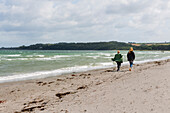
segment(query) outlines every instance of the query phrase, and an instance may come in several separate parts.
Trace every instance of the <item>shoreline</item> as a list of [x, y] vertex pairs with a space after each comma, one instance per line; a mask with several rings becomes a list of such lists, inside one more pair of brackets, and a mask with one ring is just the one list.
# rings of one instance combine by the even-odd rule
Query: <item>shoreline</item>
[[[94, 69], [83, 71], [77, 72], [65, 73], [58, 75], [53, 76], [49, 76], [41, 78], [26, 79], [22, 80], [5, 82], [0, 83], [0, 85], [7, 84], [11, 84], [9, 83], [13, 84], [21, 82], [21, 83], [24, 82], [28, 82], [42, 80], [56, 78], [61, 78], [66, 77], [70, 75], [78, 74], [87, 73], [91, 73], [91, 72], [93, 73], [97, 71], [99, 71], [112, 70], [116, 71], [116, 65], [113, 65], [113, 67], [109, 67], [108, 69], [108, 67], [96, 69]], [[145, 61], [147, 62], [143, 61], [141, 62], [143, 63], [134, 63], [134, 67], [136, 64], [137, 66], [140, 65], [148, 64], [158, 62], [164, 62], [168, 61], [169, 63], [170, 59], [166, 59], [160, 60], [155, 59], [152, 61]], [[125, 63], [128, 63], [128, 64], [125, 64], [121, 66], [122, 69], [126, 68], [128, 69], [129, 67], [129, 63], [128, 62]], [[122, 70], [118, 71], [121, 72], [121, 71]]]
[[[160, 107], [169, 111], [164, 111], [161, 113], [168, 113], [170, 110], [167, 105], [170, 101], [167, 96], [170, 91], [169, 89], [170, 85], [168, 82], [169, 78], [167, 78], [170, 72], [168, 66], [170, 66], [170, 59], [166, 60], [149, 62], [140, 64], [135, 64], [132, 72], [128, 71], [128, 66], [122, 66], [120, 72], [116, 72], [113, 68], [101, 69], [94, 70], [83, 72], [74, 73], [51, 77], [39, 79], [28, 80], [13, 82], [0, 83], [0, 97], [1, 95], [0, 104], [0, 112], [4, 112], [9, 113], [13, 112], [17, 113], [26, 112], [35, 112], [37, 113], [42, 112], [46, 113], [47, 112], [51, 113], [55, 112], [68, 113], [92, 113], [100, 111], [102, 113], [102, 111], [118, 113], [131, 112], [139, 111], [139, 113], [155, 111], [159, 112], [160, 110], [150, 105], [156, 101], [154, 100], [145, 100], [143, 97], [147, 97], [147, 99], [152, 95], [155, 98], [157, 98], [158, 104], [163, 102], [165, 105]], [[149, 106], [142, 105], [141, 104], [142, 108], [147, 108], [145, 112], [142, 110], [139, 105], [130, 106], [136, 103], [132, 101], [143, 102]], [[159, 100], [159, 92], [163, 98], [164, 97], [162, 101]], [[141, 99], [137, 96], [142, 95]], [[126, 93], [130, 93], [130, 95], [126, 95]], [[135, 96], [135, 100], [131, 97]], [[129, 100], [129, 104], [125, 103]], [[129, 107], [133, 110], [130, 111]], [[163, 87], [165, 83], [166, 87]], [[138, 87], [142, 87], [139, 90]], [[163, 90], [164, 95], [162, 95]], [[162, 74], [161, 76], [158, 74]], [[124, 97], [127, 96], [127, 98]]]
[[[59, 78], [63, 76], [63, 77], [66, 76], [70, 75], [71, 74], [78, 74], [92, 72], [105, 70], [114, 69], [116, 70], [116, 64], [111, 67], [107, 67], [94, 69], [90, 69], [85, 71], [81, 71], [75, 72], [65, 73], [57, 75], [44, 77], [40, 78], [42, 77], [38, 78], [40, 77], [35, 78], [31, 78], [18, 80], [3, 82], [0, 82], [0, 86], [2, 84], [10, 84], [10, 83], [14, 84], [20, 82], [34, 81], [39, 80], [47, 79], [59, 77]], [[160, 59], [155, 59], [151, 61], [145, 60], [147, 61], [136, 61], [135, 60], [134, 65], [146, 64], [149, 63], [153, 63], [159, 61], [157, 62], [167, 61], [165, 60], [170, 60], [170, 59], [164, 59], [167, 57]], [[128, 70], [129, 62], [124, 62], [121, 67], [122, 68], [126, 68], [126, 66]], [[140, 63], [135, 63], [137, 62], [142, 62]]]
[[[18, 75], [4, 76], [4, 78], [8, 77], [12, 77], [12, 78], [13, 79], [6, 80], [2, 80], [1, 78], [0, 84], [14, 82], [25, 81], [30, 80], [34, 80], [43, 79], [51, 77], [64, 76], [69, 74], [80, 73], [84, 73], [90, 71], [101, 70], [105, 69], [114, 68], [116, 67], [116, 64], [111, 65], [103, 66], [98, 67], [97, 65], [95, 68], [95, 66], [88, 69], [85, 68], [84, 71], [82, 69], [78, 71], [65, 72], [60, 74], [47, 74], [34, 76], [30, 77], [20, 78], [15, 78], [16, 76], [18, 76], [23, 75], [21, 74]], [[159, 61], [167, 60], [170, 59], [169, 55], [168, 57], [164, 57], [159, 59], [149, 59], [142, 61], [135, 61], [134, 64], [140, 64], [152, 62]], [[28, 73], [22, 74], [24, 75], [32, 75], [36, 73], [42, 73], [42, 71], [38, 72]], [[125, 62], [121, 65], [123, 66], [121, 67], [126, 66], [129, 64], [128, 60], [127, 62]], [[73, 67], [67, 67], [70, 68], [75, 68]], [[43, 71], [46, 72], [51, 72], [49, 71]], [[110, 62], [106, 62], [104, 63], [108, 63]], [[55, 71], [57, 70], [52, 70]], [[14, 78], [13, 77], [13, 76], [15, 76]], [[60, 70], [59, 68], [58, 70]], [[44, 77], [41, 77], [42, 76]], [[16, 80], [17, 79], [19, 80]]]

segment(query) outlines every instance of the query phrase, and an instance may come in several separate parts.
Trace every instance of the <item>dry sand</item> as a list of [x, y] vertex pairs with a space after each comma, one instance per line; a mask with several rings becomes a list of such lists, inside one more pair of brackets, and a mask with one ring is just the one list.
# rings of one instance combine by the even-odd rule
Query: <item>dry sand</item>
[[65, 75], [56, 77], [52, 77], [43, 79], [31, 80], [16, 82], [6, 83], [0, 84], [0, 113], [19, 113], [23, 112], [44, 113], [170, 113], [170, 60], [163, 60], [165, 61], [160, 61], [141, 64], [134, 65], [132, 72], [128, 71], [128, 66], [122, 67], [120, 72], [113, 71], [113, 69], [109, 69], [95, 70], [82, 73], [78, 73]]

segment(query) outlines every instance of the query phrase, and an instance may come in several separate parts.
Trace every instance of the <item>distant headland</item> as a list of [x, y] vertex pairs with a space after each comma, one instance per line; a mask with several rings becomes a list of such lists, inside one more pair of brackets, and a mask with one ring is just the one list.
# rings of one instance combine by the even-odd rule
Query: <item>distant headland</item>
[[77, 43], [73, 43], [75, 42], [69, 43], [63, 42], [51, 44], [44, 44], [40, 43], [27, 46], [23, 45], [18, 47], [10, 47], [6, 48], [4, 47], [0, 48], [1, 49], [7, 49], [24, 50], [128, 50], [130, 46], [131, 47], [132, 47], [136, 50], [170, 50], [170, 42], [156, 43], [143, 43], [129, 42], [127, 43], [123, 42], [112, 41], [108, 42], [95, 42]]

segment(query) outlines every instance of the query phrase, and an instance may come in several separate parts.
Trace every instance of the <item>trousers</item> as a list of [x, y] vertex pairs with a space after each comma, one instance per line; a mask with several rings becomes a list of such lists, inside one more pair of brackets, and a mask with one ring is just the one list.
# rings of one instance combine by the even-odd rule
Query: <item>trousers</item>
[[120, 70], [121, 62], [116, 62], [117, 64], [117, 71], [119, 71]]
[[133, 61], [129, 61], [130, 65], [130, 67], [131, 69], [133, 65]]

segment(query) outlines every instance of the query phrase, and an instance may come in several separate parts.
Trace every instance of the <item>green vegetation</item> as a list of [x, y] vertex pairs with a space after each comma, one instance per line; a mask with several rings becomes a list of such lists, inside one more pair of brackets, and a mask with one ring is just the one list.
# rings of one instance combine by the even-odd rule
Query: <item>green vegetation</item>
[[48, 44], [37, 44], [28, 46], [24, 46], [24, 45], [19, 47], [13, 48], [0, 48], [3, 49], [11, 49], [28, 50], [127, 50], [131, 47], [132, 47], [136, 50], [170, 50], [170, 43], [162, 44], [164, 43], [149, 43], [143, 43], [139, 44], [133, 43], [128, 43], [113, 41], [109, 42], [97, 42], [81, 43], [64, 43]]

